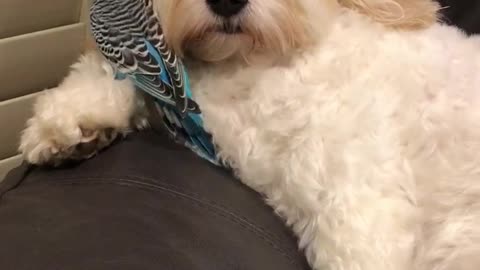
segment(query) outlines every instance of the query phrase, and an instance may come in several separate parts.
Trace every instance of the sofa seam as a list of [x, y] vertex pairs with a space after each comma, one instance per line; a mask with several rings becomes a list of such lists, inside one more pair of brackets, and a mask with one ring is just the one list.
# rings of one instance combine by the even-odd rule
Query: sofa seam
[[[87, 184], [100, 183], [105, 184], [105, 183], [128, 186], [135, 186], [149, 189], [150, 190], [160, 190], [174, 197], [194, 202], [197, 206], [226, 219], [244, 228], [258, 236], [275, 249], [292, 264], [300, 266], [299, 264], [294, 261], [290, 251], [287, 251], [278, 244], [278, 239], [272, 239], [271, 234], [265, 232], [265, 230], [253, 224], [253, 222], [243, 217], [239, 216], [218, 204], [200, 197], [193, 193], [188, 194], [177, 188], [172, 188], [173, 186], [166, 184], [161, 185], [141, 182], [124, 178], [112, 177], [83, 177], [81, 178], [60, 178], [64, 181], [57, 181], [56, 184]], [[65, 182], [65, 180], [70, 182]]]

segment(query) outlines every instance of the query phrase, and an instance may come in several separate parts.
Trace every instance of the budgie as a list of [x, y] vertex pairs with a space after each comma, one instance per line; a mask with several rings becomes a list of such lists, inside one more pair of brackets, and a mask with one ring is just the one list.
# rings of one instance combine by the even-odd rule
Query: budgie
[[211, 137], [204, 129], [199, 106], [192, 98], [188, 76], [180, 58], [171, 50], [165, 40], [163, 32], [154, 10], [152, 0], [95, 0], [90, 10], [91, 26], [92, 33], [98, 47], [104, 56], [111, 64], [115, 70], [116, 79], [131, 79], [137, 89], [145, 92], [155, 99], [156, 113], [162, 113], [164, 125], [173, 137], [202, 157], [219, 166], [219, 164]]

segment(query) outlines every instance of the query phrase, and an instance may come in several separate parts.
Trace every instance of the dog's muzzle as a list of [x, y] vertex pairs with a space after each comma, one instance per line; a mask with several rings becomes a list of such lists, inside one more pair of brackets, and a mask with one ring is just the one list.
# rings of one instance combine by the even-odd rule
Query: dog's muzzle
[[211, 11], [217, 15], [224, 18], [229, 18], [240, 13], [247, 5], [248, 4], [248, 0], [206, 0], [207, 3]]

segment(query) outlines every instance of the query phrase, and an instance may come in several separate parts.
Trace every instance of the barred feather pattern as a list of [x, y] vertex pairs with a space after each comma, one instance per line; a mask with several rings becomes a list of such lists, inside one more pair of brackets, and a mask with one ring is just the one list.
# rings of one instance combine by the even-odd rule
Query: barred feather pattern
[[199, 106], [192, 98], [187, 74], [181, 60], [166, 43], [163, 32], [154, 10], [152, 0], [95, 0], [90, 10], [91, 26], [92, 33], [99, 49], [116, 71], [116, 78], [121, 79], [130, 78], [136, 87], [155, 98], [157, 111], [163, 118], [167, 129], [176, 140], [181, 142], [201, 156], [218, 165], [218, 163], [210, 135], [204, 130]]

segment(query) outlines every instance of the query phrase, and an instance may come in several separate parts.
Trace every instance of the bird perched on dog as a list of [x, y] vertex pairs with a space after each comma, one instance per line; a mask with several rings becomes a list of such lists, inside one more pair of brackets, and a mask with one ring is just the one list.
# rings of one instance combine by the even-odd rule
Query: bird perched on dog
[[[202, 110], [202, 120], [214, 139], [217, 153], [243, 183], [263, 195], [268, 203], [295, 233], [311, 267], [316, 270], [477, 270], [480, 263], [480, 95], [480, 38], [468, 36], [449, 26], [436, 23], [438, 5], [428, 0], [150, 0], [165, 33], [165, 40], [180, 55], [185, 55], [194, 96]], [[137, 124], [136, 120], [143, 117], [145, 106], [136, 99], [137, 92], [130, 80], [114, 80], [115, 70], [94, 52], [82, 57], [62, 84], [40, 96], [21, 139], [20, 150], [28, 162], [38, 164], [64, 160], [82, 152], [84, 141], [100, 141], [97, 151], [112, 141], [104, 139], [107, 128], [120, 133]], [[129, 44], [133, 37], [115, 42], [142, 52], [149, 51], [144, 40], [152, 26], [143, 11], [149, 2], [105, 1], [102, 18], [119, 17], [123, 22], [110, 23], [120, 32], [139, 35], [139, 44]], [[284, 254], [288, 265], [291, 252], [280, 244], [269, 241], [270, 245]], [[135, 70], [142, 70], [142, 66], [122, 72], [136, 80]], [[133, 59], [145, 63], [155, 60], [142, 58], [149, 53]], [[120, 60], [123, 56], [124, 49], [115, 53]], [[131, 15], [112, 16], [116, 11]], [[114, 8], [119, 3], [126, 7]]]
[[213, 163], [218, 164], [210, 136], [204, 129], [198, 104], [192, 100], [188, 76], [181, 60], [166, 43], [162, 29], [154, 11], [152, 0], [95, 0], [90, 10], [92, 33], [101, 52], [112, 65], [115, 70], [117, 79], [131, 79], [136, 87], [156, 99], [156, 113], [162, 115], [165, 126], [173, 137], [191, 149], [199, 155]]

